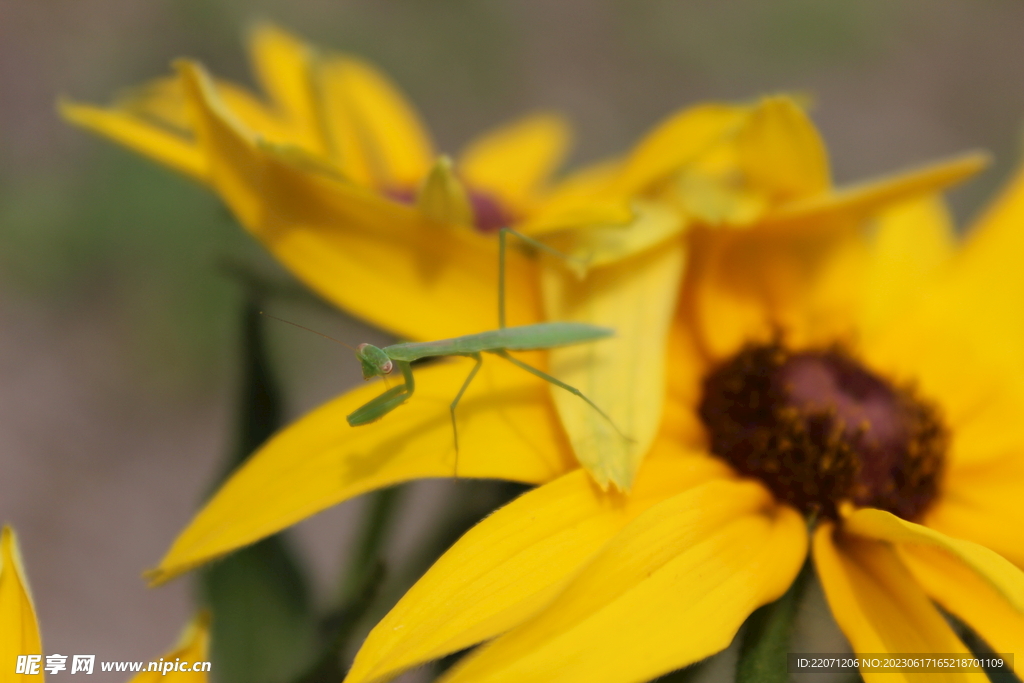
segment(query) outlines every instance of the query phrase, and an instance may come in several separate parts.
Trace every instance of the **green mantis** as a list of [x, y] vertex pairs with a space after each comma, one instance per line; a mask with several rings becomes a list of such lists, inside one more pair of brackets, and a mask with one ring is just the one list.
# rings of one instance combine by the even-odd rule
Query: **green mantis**
[[548, 349], [568, 345], [591, 342], [614, 335], [614, 330], [584, 323], [551, 322], [511, 327], [505, 326], [505, 261], [506, 235], [511, 233], [535, 247], [565, 258], [562, 254], [539, 242], [508, 228], [499, 230], [499, 268], [498, 309], [499, 329], [449, 339], [427, 342], [400, 343], [381, 348], [368, 344], [361, 344], [355, 349], [365, 380], [376, 376], [385, 377], [398, 368], [404, 380], [403, 384], [391, 388], [349, 414], [346, 419], [351, 426], [361, 426], [381, 418], [402, 404], [412, 396], [416, 387], [410, 362], [421, 359], [444, 356], [462, 356], [474, 359], [475, 363], [450, 406], [450, 412], [457, 455], [458, 451], [458, 434], [455, 417], [457, 406], [482, 365], [482, 353], [489, 353], [503, 358], [526, 371], [579, 397], [610, 422], [610, 418], [579, 390], [538, 369], [531, 366], [510, 355], [509, 351]]

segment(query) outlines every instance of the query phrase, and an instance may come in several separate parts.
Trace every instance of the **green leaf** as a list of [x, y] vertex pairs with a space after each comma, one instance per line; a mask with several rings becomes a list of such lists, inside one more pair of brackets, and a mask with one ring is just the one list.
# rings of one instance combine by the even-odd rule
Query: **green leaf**
[[736, 683], [788, 683], [789, 677], [787, 661], [794, 621], [802, 595], [813, 570], [808, 561], [786, 593], [777, 600], [756, 610], [747, 621], [743, 632], [737, 664]]
[[[211, 654], [214, 675], [220, 683], [279, 683], [292, 679], [310, 663], [314, 654], [317, 634], [307, 581], [299, 562], [282, 533], [237, 551], [200, 573], [201, 601], [212, 611]], [[239, 406], [236, 444], [221, 480], [242, 462], [281, 425], [282, 414], [279, 390], [269, 369], [262, 327], [263, 323], [255, 297], [249, 297], [243, 315], [241, 392]]]

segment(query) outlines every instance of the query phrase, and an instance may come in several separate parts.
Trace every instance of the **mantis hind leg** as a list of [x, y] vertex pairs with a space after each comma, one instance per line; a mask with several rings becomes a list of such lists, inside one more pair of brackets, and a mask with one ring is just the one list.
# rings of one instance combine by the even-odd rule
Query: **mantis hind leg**
[[561, 381], [556, 378], [513, 357], [504, 349], [492, 351], [492, 352], [524, 370], [579, 397], [604, 418], [620, 437], [628, 441], [632, 441], [632, 439], [624, 434], [607, 414], [590, 399], [578, 389]]
[[475, 363], [456, 396], [450, 405], [450, 413], [454, 437], [455, 455], [454, 475], [457, 479], [458, 473], [459, 445], [455, 411], [458, 404], [482, 365], [482, 356], [478, 353], [474, 353], [469, 356], [475, 359]]

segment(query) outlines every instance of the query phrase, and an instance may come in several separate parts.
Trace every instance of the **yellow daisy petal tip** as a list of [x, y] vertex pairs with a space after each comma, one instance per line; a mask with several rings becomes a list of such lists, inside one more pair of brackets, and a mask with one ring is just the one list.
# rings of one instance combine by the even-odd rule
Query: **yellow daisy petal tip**
[[42, 653], [41, 641], [35, 609], [19, 549], [16, 534], [10, 526], [5, 525], [0, 533], [0, 661], [11, 664], [11, 670], [0, 673], [0, 680], [8, 680], [8, 676], [14, 671], [13, 662], [18, 655]]
[[1019, 612], [1024, 612], [1024, 572], [1002, 556], [986, 547], [969, 541], [953, 538], [929, 527], [904, 520], [889, 512], [871, 508], [861, 508], [842, 521], [847, 532], [863, 537], [896, 543], [903, 543], [936, 547], [958, 558], [985, 580]]
[[831, 184], [828, 158], [825, 146], [818, 131], [803, 108], [792, 98], [785, 95], [775, 95], [763, 98], [737, 136], [737, 145], [740, 165], [751, 183], [780, 199], [810, 196], [827, 191]]
[[454, 225], [473, 225], [474, 215], [466, 189], [454, 172], [453, 163], [449, 157], [441, 155], [431, 169], [417, 196], [417, 207], [428, 220], [441, 224]]
[[165, 670], [145, 670], [131, 679], [129, 683], [146, 683], [186, 681], [194, 683], [208, 680], [208, 669], [201, 671], [180, 671], [173, 668], [178, 662], [192, 666], [203, 664], [209, 668], [209, 644], [211, 616], [208, 610], [201, 610], [186, 626], [174, 646], [160, 657]]

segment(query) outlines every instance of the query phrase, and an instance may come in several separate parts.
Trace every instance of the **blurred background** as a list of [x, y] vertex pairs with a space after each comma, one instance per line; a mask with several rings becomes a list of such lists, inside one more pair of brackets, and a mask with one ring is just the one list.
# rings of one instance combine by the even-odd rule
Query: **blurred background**
[[[54, 112], [59, 95], [102, 104], [121, 89], [164, 74], [178, 55], [199, 58], [217, 75], [252, 84], [242, 37], [250, 22], [267, 18], [323, 46], [357, 53], [383, 67], [417, 104], [442, 150], [453, 152], [488, 127], [541, 107], [562, 110], [577, 124], [572, 164], [590, 161], [622, 150], [653, 124], [680, 106], [708, 99], [744, 100], [779, 90], [806, 94], [830, 150], [836, 181], [851, 182], [976, 147], [992, 151], [995, 162], [985, 174], [951, 195], [957, 216], [965, 226], [1018, 160], [1024, 115], [1024, 5], [1018, 0], [792, 0], [758, 1], [466, 0], [46, 0], [0, 0], [0, 520], [16, 525], [49, 654], [95, 654], [101, 660], [156, 658], [173, 642], [192, 611], [194, 585], [187, 578], [155, 590], [145, 588], [139, 572], [155, 564], [211, 486], [233, 444], [242, 290], [215, 265], [225, 254], [245, 259], [288, 282], [207, 191], [112, 144], [64, 124]], [[313, 336], [282, 326], [271, 330], [271, 360], [291, 419], [358, 382], [358, 366], [348, 353]], [[315, 595], [328, 595], [366, 505], [357, 499], [300, 525], [295, 535], [301, 560], [313, 577]], [[431, 511], [460, 484], [424, 482], [405, 492], [389, 554], [415, 553]], [[300, 296], [275, 302], [274, 312], [349, 341], [382, 341], [381, 335]], [[99, 681], [126, 677], [96, 673]], [[807, 610], [825, 610], [812, 599]]]

